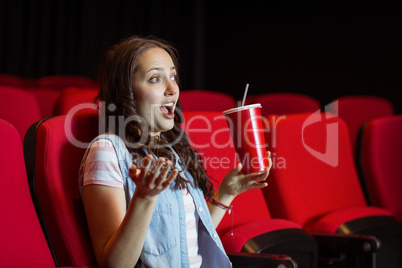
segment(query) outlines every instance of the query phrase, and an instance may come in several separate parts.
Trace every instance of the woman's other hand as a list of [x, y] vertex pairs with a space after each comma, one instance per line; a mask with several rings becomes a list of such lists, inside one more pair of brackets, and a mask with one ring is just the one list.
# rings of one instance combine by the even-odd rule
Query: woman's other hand
[[[272, 161], [270, 157], [270, 153], [268, 151], [268, 162], [269, 164], [267, 169], [263, 171], [250, 174], [244, 175], [242, 171], [242, 165], [240, 164], [231, 170], [225, 177], [219, 187], [215, 193], [213, 198], [224, 205], [229, 206], [235, 197], [240, 194], [250, 189], [260, 189], [265, 187], [269, 184], [265, 181], [269, 174], [269, 172], [272, 166]], [[224, 215], [226, 211], [221, 208], [214, 205], [210, 203], [208, 206], [210, 211], [212, 220], [216, 229]]]
[[243, 165], [239, 164], [228, 173], [223, 180], [220, 186], [219, 185], [219, 189], [220, 199], [224, 195], [228, 195], [234, 197], [244, 192], [249, 189], [259, 189], [268, 186], [268, 182], [265, 182], [269, 174], [270, 170], [272, 166], [272, 160], [270, 157], [270, 152], [268, 152], [268, 168], [263, 171], [249, 174], [246, 175], [242, 173], [242, 166]]
[[132, 165], [129, 170], [129, 175], [131, 179], [135, 182], [136, 186], [136, 190], [141, 197], [155, 197], [164, 190], [172, 184], [178, 174], [178, 170], [174, 169], [169, 173], [173, 166], [172, 162], [161, 157], [155, 161], [151, 155], [147, 155], [144, 159], [140, 170], [136, 165]]

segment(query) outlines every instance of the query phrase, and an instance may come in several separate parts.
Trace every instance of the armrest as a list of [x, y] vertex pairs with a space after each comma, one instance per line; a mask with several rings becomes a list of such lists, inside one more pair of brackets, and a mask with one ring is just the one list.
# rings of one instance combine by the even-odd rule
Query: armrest
[[349, 253], [353, 253], [357, 254], [364, 253], [373, 253], [379, 250], [381, 246], [380, 241], [376, 237], [368, 235], [348, 234], [330, 234], [314, 233], [310, 233], [316, 240], [319, 246], [320, 252], [321, 250], [330, 251], [343, 251]]
[[327, 264], [340, 263], [354, 258], [360, 259], [362, 266], [358, 267], [375, 267], [375, 254], [380, 249], [381, 245], [380, 241], [376, 237], [368, 235], [346, 234], [332, 234], [310, 233], [317, 240], [319, 251], [319, 262]]
[[257, 253], [235, 252], [227, 253], [227, 254], [234, 268], [258, 267], [275, 268], [298, 268], [297, 263], [293, 259], [286, 255], [279, 254]]

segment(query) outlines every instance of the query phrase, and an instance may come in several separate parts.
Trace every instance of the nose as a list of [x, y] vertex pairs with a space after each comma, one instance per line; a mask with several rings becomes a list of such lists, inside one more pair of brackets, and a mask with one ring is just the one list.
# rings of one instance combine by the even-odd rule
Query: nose
[[171, 96], [175, 95], [179, 92], [179, 88], [177, 84], [174, 82], [169, 80], [167, 83], [165, 93], [166, 96]]

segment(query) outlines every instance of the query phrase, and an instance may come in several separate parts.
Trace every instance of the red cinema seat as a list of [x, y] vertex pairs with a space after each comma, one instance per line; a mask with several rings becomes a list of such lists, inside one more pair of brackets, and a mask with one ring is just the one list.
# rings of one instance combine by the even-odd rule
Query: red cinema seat
[[88, 87], [90, 88], [95, 87], [95, 88], [99, 87], [98, 82], [89, 78], [81, 76], [69, 75], [50, 75], [38, 79], [38, 87], [41, 88], [47, 88], [55, 90], [62, 90], [68, 87]]
[[23, 88], [24, 86], [24, 79], [18, 76], [12, 74], [0, 73], [0, 86], [7, 86], [12, 87]]
[[249, 104], [256, 103], [261, 103], [262, 107], [261, 110], [261, 114], [265, 116], [270, 115], [279, 115], [299, 113], [312, 113], [320, 110], [321, 105], [320, 105], [319, 101], [307, 95], [295, 93], [266, 93], [268, 94], [256, 95], [252, 95], [248, 97], [246, 102]]
[[377, 96], [373, 96], [357, 95], [355, 96], [347, 96], [341, 97], [333, 101], [328, 107], [327, 111], [335, 114], [342, 118], [345, 122], [348, 128], [350, 133], [351, 145], [354, 153], [356, 153], [356, 143], [359, 131], [360, 128], [368, 121], [378, 117], [390, 115], [394, 114], [394, 109], [392, 103], [388, 100], [384, 98]]
[[377, 206], [385, 208], [391, 212], [401, 223], [402, 221], [402, 177], [400, 167], [402, 160], [402, 115], [392, 115], [371, 120], [363, 127], [358, 154], [358, 162], [362, 171], [363, 185], [367, 188], [369, 200], [371, 204]]
[[230, 95], [220, 92], [204, 90], [184, 90], [180, 92], [180, 98], [182, 106], [182, 112], [203, 111], [213, 111], [220, 112], [236, 107], [236, 100]]
[[19, 88], [0, 86], [0, 95], [2, 102], [0, 106], [0, 118], [4, 119], [14, 125], [17, 129], [21, 137], [22, 141], [26, 132], [29, 127], [35, 122], [41, 119], [40, 109], [37, 101], [33, 95], [28, 91], [23, 90]]
[[1, 181], [0, 194], [0, 212], [1, 218], [0, 222], [1, 238], [2, 242], [0, 246], [0, 267], [56, 267], [50, 250], [38, 219], [31, 197], [28, 185], [21, 140], [20, 136], [14, 126], [4, 120], [0, 119], [0, 167], [1, 173], [0, 177]]
[[[299, 267], [316, 267], [318, 254], [315, 240], [298, 225], [290, 221], [281, 219], [272, 219], [262, 193], [260, 189], [253, 189], [245, 192], [236, 197], [232, 204], [234, 213], [225, 215], [217, 229], [225, 249], [228, 253], [237, 252], [265, 253], [286, 254], [296, 261]], [[188, 112], [183, 114], [185, 119], [183, 127], [188, 134], [191, 146], [200, 153], [205, 167], [214, 184], [215, 191], [224, 177], [237, 163], [235, 150], [225, 118], [221, 112]]]
[[95, 107], [94, 102], [99, 90], [98, 88], [88, 88], [70, 87], [63, 90], [57, 102], [57, 106], [56, 113], [59, 115], [64, 115], [71, 111], [86, 109], [92, 109]]
[[96, 261], [92, 249], [83, 206], [78, 187], [78, 172], [82, 157], [90, 141], [98, 135], [98, 114], [94, 112], [84, 112], [76, 114], [60, 116], [40, 121], [30, 127], [24, 141], [24, 152], [26, 161], [29, 184], [34, 194], [33, 199], [38, 208], [38, 212], [43, 218], [42, 225], [46, 228], [49, 239], [53, 249], [58, 266], [66, 267], [96, 267]]
[[401, 267], [401, 244], [402, 230], [400, 225], [388, 210], [367, 205], [360, 185], [350, 144], [350, 136], [346, 125], [342, 119], [330, 113], [317, 113], [313, 114], [299, 114], [268, 118], [271, 130], [266, 132], [266, 138], [274, 159], [274, 166], [270, 175], [270, 186], [263, 191], [273, 217], [285, 218], [302, 225], [304, 229], [310, 232], [319, 232], [333, 234], [362, 234], [376, 236], [380, 241], [382, 246], [376, 254], [377, 267]]
[[5, 86], [21, 88], [27, 88], [36, 87], [37, 83], [37, 79], [35, 78], [24, 78], [16, 75], [4, 73], [0, 73], [0, 86]]
[[46, 118], [51, 117], [56, 115], [55, 110], [56, 112], [56, 107], [57, 101], [60, 95], [61, 95], [61, 91], [45, 88], [32, 88], [28, 90], [36, 99], [39, 105], [41, 116], [41, 118]]

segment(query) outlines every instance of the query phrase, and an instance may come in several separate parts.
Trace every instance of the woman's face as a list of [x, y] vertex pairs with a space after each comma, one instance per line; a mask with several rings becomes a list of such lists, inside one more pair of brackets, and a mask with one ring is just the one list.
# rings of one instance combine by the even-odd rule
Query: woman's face
[[137, 113], [147, 121], [150, 127], [151, 135], [158, 135], [162, 132], [172, 129], [174, 125], [174, 111], [179, 95], [179, 88], [176, 80], [177, 76], [177, 70], [169, 54], [164, 50], [160, 48], [151, 48], [146, 51], [140, 56], [138, 68], [134, 76], [133, 87], [135, 97], [137, 101]]

